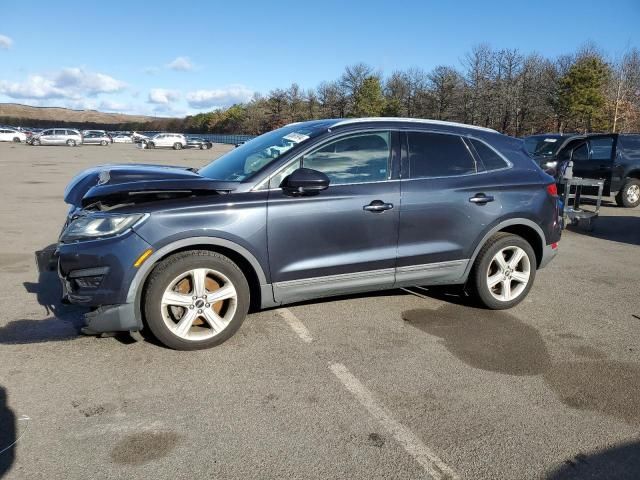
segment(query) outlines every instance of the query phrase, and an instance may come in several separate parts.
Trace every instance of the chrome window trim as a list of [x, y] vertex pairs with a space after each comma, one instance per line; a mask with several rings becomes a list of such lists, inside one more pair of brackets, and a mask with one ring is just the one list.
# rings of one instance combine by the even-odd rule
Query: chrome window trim
[[[362, 128], [363, 129], [351, 130], [338, 133], [326, 139], [326, 141], [312, 146], [299, 153], [296, 157], [271, 174], [256, 185], [249, 191], [274, 191], [283, 190], [279, 187], [275, 188], [261, 188], [265, 183], [268, 184], [270, 180], [293, 163], [300, 160], [311, 151], [320, 148], [341, 138], [355, 134], [364, 133], [386, 132], [390, 133], [396, 131], [402, 131], [402, 128], [386, 128], [382, 129]], [[381, 183], [391, 181], [392, 169], [390, 164], [393, 154], [393, 144], [390, 136], [389, 154], [388, 159], [388, 172], [387, 179], [378, 181], [364, 182], [343, 183], [336, 185], [329, 185], [332, 186], [353, 185]]]

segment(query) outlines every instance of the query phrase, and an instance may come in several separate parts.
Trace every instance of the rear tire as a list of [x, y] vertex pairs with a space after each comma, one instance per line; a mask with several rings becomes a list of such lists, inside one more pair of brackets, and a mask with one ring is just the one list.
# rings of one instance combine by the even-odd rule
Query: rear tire
[[628, 208], [633, 208], [640, 205], [640, 180], [635, 178], [627, 178], [624, 182], [622, 187], [615, 197], [618, 206]]
[[16, 143], [20, 143], [21, 141], [19, 137], [15, 137], [14, 139], [13, 137], [13, 142]]
[[[144, 292], [144, 311], [147, 324], [157, 339], [167, 347], [178, 350], [194, 350], [208, 348], [221, 344], [229, 338], [239, 329], [247, 314], [250, 303], [250, 291], [246, 278], [238, 266], [227, 257], [218, 253], [205, 250], [194, 250], [176, 254], [161, 262], [152, 272]], [[219, 295], [225, 299], [214, 302], [216, 293], [224, 291], [229, 293]]]
[[174, 150], [178, 150], [182, 149], [182, 144], [178, 142], [176, 142], [173, 146]]
[[107, 145], [107, 141], [104, 140], [100, 142], [101, 146], [105, 146]]
[[471, 292], [484, 307], [495, 310], [508, 309], [520, 303], [528, 294], [534, 283], [537, 265], [535, 253], [531, 245], [522, 237], [504, 232], [500, 232], [489, 239], [479, 252], [469, 277]]
[[71, 147], [75, 147], [76, 145], [76, 141], [74, 140], [67, 140], [66, 145], [67, 143], [67, 146]]

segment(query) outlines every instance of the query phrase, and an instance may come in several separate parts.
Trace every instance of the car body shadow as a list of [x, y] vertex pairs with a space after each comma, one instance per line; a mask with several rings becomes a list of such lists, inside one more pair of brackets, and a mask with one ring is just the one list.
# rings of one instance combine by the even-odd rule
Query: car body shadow
[[12, 410], [8, 407], [7, 394], [6, 389], [0, 385], [0, 479], [9, 472], [15, 460], [16, 424], [16, 417]]
[[21, 319], [10, 321], [4, 326], [0, 328], [0, 344], [17, 344], [36, 343], [67, 340], [77, 338], [81, 327], [84, 323], [84, 314], [88, 309], [71, 305], [67, 305], [62, 302], [62, 290], [60, 282], [48, 259], [55, 249], [50, 246], [36, 253], [38, 260], [38, 282], [23, 282], [26, 291], [35, 295], [39, 304], [43, 306], [48, 317], [44, 319]]
[[636, 441], [615, 446], [601, 451], [588, 454], [580, 453], [567, 460], [559, 467], [546, 476], [547, 480], [599, 479], [634, 480], [640, 478], [640, 442]]
[[606, 240], [633, 245], [640, 245], [640, 216], [604, 216], [600, 215], [594, 220], [592, 231], [587, 231], [579, 226], [574, 227], [570, 226], [569, 229], [573, 232]]

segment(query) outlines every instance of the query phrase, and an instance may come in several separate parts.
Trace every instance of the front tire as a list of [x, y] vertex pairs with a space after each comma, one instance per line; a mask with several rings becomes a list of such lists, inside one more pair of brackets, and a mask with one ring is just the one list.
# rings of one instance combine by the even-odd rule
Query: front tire
[[627, 178], [615, 198], [618, 206], [628, 208], [633, 208], [640, 205], [640, 180], [633, 178]]
[[167, 347], [178, 350], [194, 350], [208, 348], [221, 344], [229, 338], [239, 329], [247, 314], [250, 302], [249, 286], [244, 275], [237, 265], [228, 258], [218, 253], [204, 250], [193, 250], [173, 255], [162, 262], [153, 270], [144, 292], [144, 311], [147, 324], [157, 339]]
[[508, 309], [518, 304], [527, 296], [534, 282], [537, 264], [535, 254], [530, 244], [520, 236], [502, 232], [489, 239], [479, 252], [470, 275], [471, 285], [471, 291], [481, 304], [487, 308], [495, 310]]

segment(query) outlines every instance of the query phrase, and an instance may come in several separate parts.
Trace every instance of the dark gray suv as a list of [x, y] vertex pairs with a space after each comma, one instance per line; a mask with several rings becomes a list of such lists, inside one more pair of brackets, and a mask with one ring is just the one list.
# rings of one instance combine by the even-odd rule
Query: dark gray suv
[[407, 286], [451, 284], [465, 285], [487, 308], [502, 309], [517, 305], [531, 289], [537, 269], [546, 265], [556, 253], [561, 231], [555, 183], [528, 156], [521, 141], [487, 129], [445, 122], [407, 119], [376, 118], [314, 121], [292, 124], [255, 138], [200, 169], [146, 165], [116, 165], [95, 167], [78, 175], [65, 190], [65, 201], [72, 205], [57, 247], [58, 269], [67, 301], [91, 307], [84, 333], [135, 331], [148, 327], [161, 342], [172, 348], [188, 350], [214, 346], [229, 338], [240, 327], [250, 307], [265, 308], [314, 298]]

